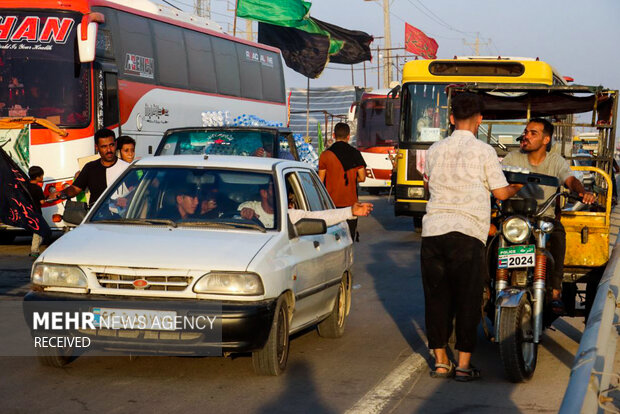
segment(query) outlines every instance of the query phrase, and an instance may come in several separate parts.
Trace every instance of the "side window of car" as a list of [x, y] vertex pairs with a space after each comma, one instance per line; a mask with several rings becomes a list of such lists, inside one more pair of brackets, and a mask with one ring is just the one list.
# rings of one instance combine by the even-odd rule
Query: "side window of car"
[[319, 190], [324, 208], [325, 209], [331, 209], [335, 208], [335, 206], [325, 187], [318, 177], [319, 176], [313, 176], [313, 179], [315, 183], [316, 188]]
[[325, 202], [324, 198], [322, 197], [320, 188], [317, 183], [309, 172], [304, 172], [300, 171], [299, 176], [301, 184], [306, 196], [309, 206], [309, 210], [314, 211], [323, 210], [327, 208]]

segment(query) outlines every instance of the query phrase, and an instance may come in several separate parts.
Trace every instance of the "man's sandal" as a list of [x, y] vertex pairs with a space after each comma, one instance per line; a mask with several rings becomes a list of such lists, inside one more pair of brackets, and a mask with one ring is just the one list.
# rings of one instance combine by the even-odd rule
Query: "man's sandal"
[[[453, 361], [449, 361], [449, 364], [435, 363], [435, 370], [430, 372], [430, 376], [433, 378], [450, 378], [454, 377], [455, 373], [455, 365], [451, 362]], [[442, 368], [447, 370], [447, 372], [437, 372], [437, 368]]]
[[481, 375], [480, 370], [472, 366], [467, 369], [458, 367], [455, 369], [456, 373], [461, 373], [466, 375], [455, 375], [454, 380], [461, 382], [468, 382], [480, 379]]

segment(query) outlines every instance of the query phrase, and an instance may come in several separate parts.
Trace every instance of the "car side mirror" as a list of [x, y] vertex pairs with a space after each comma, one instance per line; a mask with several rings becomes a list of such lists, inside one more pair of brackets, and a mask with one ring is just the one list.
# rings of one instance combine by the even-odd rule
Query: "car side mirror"
[[65, 203], [65, 209], [62, 218], [64, 222], [75, 225], [78, 225], [82, 222], [86, 215], [88, 211], [86, 203], [68, 200]]
[[298, 236], [313, 235], [318, 235], [327, 233], [327, 228], [325, 220], [321, 219], [314, 219], [304, 218], [295, 223], [295, 229]]

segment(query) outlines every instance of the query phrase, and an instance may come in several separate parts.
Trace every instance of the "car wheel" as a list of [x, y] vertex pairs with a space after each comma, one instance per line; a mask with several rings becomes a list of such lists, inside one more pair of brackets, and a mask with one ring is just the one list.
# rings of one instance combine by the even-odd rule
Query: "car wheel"
[[262, 349], [252, 353], [252, 359], [254, 370], [258, 375], [269, 375], [276, 376], [282, 373], [286, 366], [289, 350], [289, 322], [288, 307], [284, 297], [280, 297], [277, 303], [271, 328], [266, 344]]
[[62, 348], [49, 347], [39, 348], [39, 346], [36, 350], [37, 359], [40, 365], [45, 366], [59, 368], [63, 367], [73, 360], [73, 356], [72, 358], [73, 348], [72, 347]]
[[321, 337], [330, 338], [339, 338], [344, 334], [347, 311], [347, 307], [350, 302], [350, 289], [348, 288], [347, 277], [344, 276], [338, 287], [338, 291], [332, 311], [329, 316], [318, 325], [318, 332]]

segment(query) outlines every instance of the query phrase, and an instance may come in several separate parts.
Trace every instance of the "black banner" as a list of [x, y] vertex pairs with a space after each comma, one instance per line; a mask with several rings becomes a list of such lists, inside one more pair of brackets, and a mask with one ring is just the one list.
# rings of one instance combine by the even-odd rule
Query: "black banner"
[[273, 25], [266, 23], [259, 22], [258, 42], [272, 46], [280, 49], [286, 64], [292, 69], [310, 78], [316, 78], [320, 76], [328, 61], [330, 42], [329, 36], [309, 33], [305, 31], [293, 28]]
[[28, 178], [17, 165], [1, 147], [0, 150], [0, 221], [5, 224], [26, 229], [27, 230], [40, 235], [45, 239], [51, 235], [51, 231], [48, 225], [41, 215], [34, 210], [33, 200], [27, 189]]
[[321, 21], [315, 18], [311, 18], [320, 28], [328, 32], [332, 39], [344, 41], [344, 45], [338, 53], [334, 54], [329, 57], [330, 62], [342, 64], [355, 64], [371, 59], [370, 43], [374, 40], [373, 36], [361, 31], [345, 29], [341, 27]]

